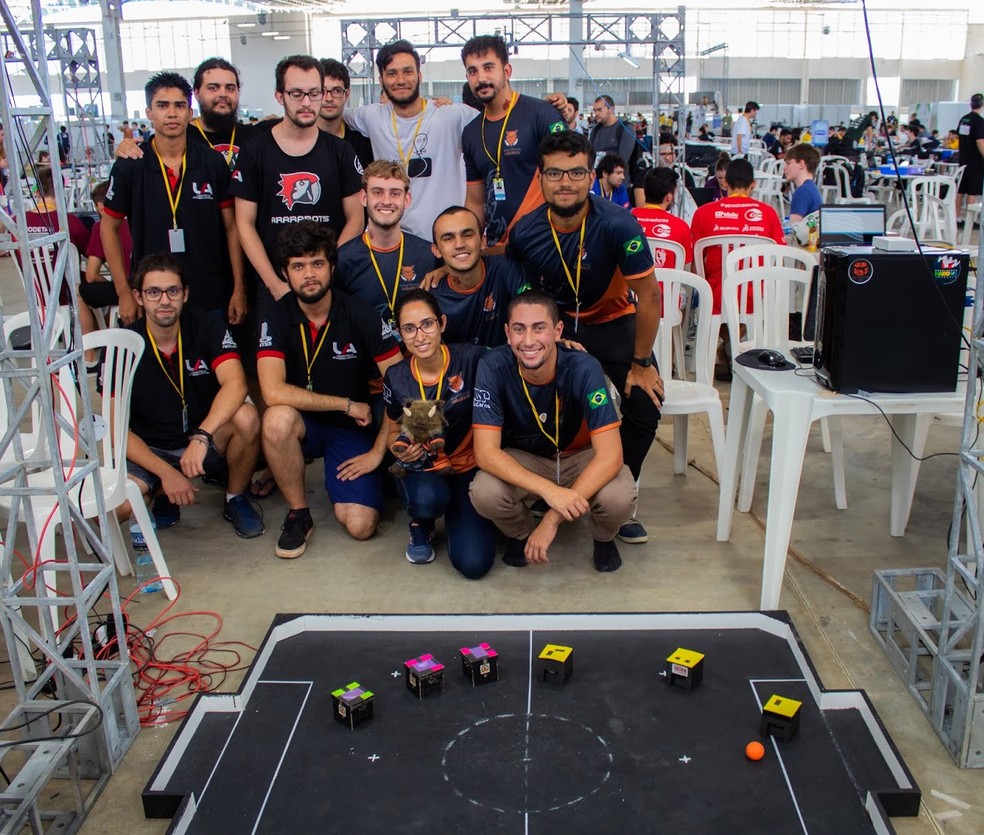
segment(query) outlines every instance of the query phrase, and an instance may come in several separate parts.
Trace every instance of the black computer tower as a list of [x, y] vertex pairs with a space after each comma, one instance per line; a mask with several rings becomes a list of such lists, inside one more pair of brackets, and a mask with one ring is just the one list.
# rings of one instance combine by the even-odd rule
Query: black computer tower
[[956, 387], [968, 272], [968, 254], [959, 251], [927, 248], [923, 254], [877, 251], [870, 246], [823, 248], [821, 255], [814, 362], [818, 378], [826, 387], [839, 392], [948, 392]]

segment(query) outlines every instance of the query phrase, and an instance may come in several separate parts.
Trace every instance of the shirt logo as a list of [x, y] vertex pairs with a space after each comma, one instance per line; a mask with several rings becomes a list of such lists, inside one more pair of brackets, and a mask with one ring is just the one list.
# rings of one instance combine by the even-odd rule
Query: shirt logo
[[279, 183], [282, 189], [276, 195], [281, 197], [287, 209], [292, 211], [295, 204], [315, 205], [320, 199], [322, 188], [319, 176], [311, 172], [294, 172], [281, 174]]
[[763, 215], [762, 211], [757, 208], [749, 208], [745, 213], [746, 220], [750, 222], [759, 222], [763, 219]]
[[517, 146], [519, 139], [519, 131], [518, 130], [507, 130], [505, 134], [504, 144], [509, 147]]
[[112, 200], [114, 196], [114, 177], [110, 176], [108, 188], [105, 196], [105, 200]]
[[493, 315], [496, 309], [496, 300], [494, 296], [490, 295], [485, 298], [483, 305], [483, 312], [489, 316]]
[[394, 332], [393, 325], [390, 321], [385, 320], [381, 320], [381, 335], [383, 339], [389, 338], [394, 336]]
[[268, 322], [264, 321], [261, 325], [261, 329], [258, 344], [258, 348], [267, 348], [272, 346], [272, 338], [269, 333]]
[[214, 199], [212, 187], [209, 183], [200, 184], [193, 182], [192, 185], [194, 195], [194, 199], [205, 199], [210, 200]]
[[339, 360], [345, 360], [358, 359], [358, 354], [357, 349], [353, 343], [344, 343], [332, 342], [333, 354], [333, 358]]
[[221, 345], [222, 348], [227, 349], [236, 350], [238, 346], [235, 341], [230, 332], [226, 329]]
[[660, 223], [652, 227], [654, 237], [667, 238], [670, 236], [671, 232], [669, 225]]
[[600, 388], [588, 395], [588, 400], [589, 408], [593, 410], [601, 407], [609, 403], [609, 399], [606, 391], [604, 388]]
[[474, 389], [473, 408], [479, 408], [490, 409], [490, 395], [489, 391], [480, 389]]
[[565, 123], [561, 121], [559, 121], [552, 124], [549, 129], [549, 133], [558, 133], [566, 131], [567, 127]]
[[232, 179], [239, 182], [243, 182], [242, 172], [238, 168], [232, 172]]
[[185, 361], [185, 365], [188, 372], [191, 376], [201, 376], [209, 374], [210, 370], [207, 362], [203, 359], [193, 361], [189, 359]]
[[644, 244], [641, 236], [637, 235], [624, 243], [623, 248], [626, 255], [635, 255], [642, 251]]
[[654, 251], [654, 266], [657, 268], [661, 268], [665, 266], [667, 258], [667, 254], [666, 250], [657, 247]]
[[410, 282], [415, 280], [416, 276], [415, 269], [416, 268], [412, 265], [402, 267], [400, 277], [402, 281]]
[[237, 146], [225, 143], [213, 145], [213, 150], [222, 154], [223, 158], [227, 159], [230, 167], [233, 168], [237, 162], [239, 149]]
[[360, 160], [356, 155], [354, 161], [354, 165], [355, 169], [361, 177], [364, 173], [364, 170]]
[[383, 394], [384, 402], [388, 403], [392, 403], [392, 391], [390, 387], [384, 382], [383, 387]]
[[453, 395], [461, 392], [464, 386], [464, 383], [462, 375], [454, 375], [447, 378], [449, 390]]

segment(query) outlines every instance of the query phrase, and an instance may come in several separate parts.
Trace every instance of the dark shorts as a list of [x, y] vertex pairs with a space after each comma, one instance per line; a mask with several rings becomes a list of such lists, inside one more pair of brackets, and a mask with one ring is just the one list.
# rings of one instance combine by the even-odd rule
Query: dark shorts
[[119, 301], [115, 285], [112, 281], [99, 280], [91, 282], [82, 281], [79, 286], [79, 294], [90, 308], [101, 308], [119, 305]]
[[976, 196], [980, 196], [984, 187], [984, 164], [979, 165], [969, 165], [965, 168], [958, 191], [961, 194]]
[[[148, 485], [152, 493], [157, 491], [161, 484], [160, 477], [131, 461], [127, 460], [127, 471], [128, 475]], [[203, 464], [206, 474], [210, 475], [220, 470], [225, 462], [225, 457], [210, 443]], [[180, 471], [180, 460], [187, 447], [172, 450], [149, 447], [153, 453]]]
[[350, 429], [326, 424], [303, 412], [301, 414], [305, 427], [305, 436], [301, 446], [305, 458], [324, 458], [324, 480], [326, 492], [333, 504], [350, 503], [370, 507], [378, 511], [383, 510], [384, 502], [380, 470], [376, 470], [351, 481], [340, 481], [337, 476], [338, 466], [346, 460], [368, 452], [375, 442], [375, 434], [372, 430]]

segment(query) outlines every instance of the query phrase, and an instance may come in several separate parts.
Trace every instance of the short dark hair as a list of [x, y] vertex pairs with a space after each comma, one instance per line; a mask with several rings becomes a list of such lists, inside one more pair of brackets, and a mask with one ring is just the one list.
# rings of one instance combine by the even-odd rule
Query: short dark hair
[[579, 111], [580, 107], [578, 99], [568, 95], [567, 99], [568, 103], [574, 108], [575, 112]]
[[786, 160], [801, 161], [805, 164], [807, 171], [811, 174], [815, 173], [820, 162], [821, 155], [818, 149], [812, 145], [801, 143], [790, 148], [786, 153], [784, 159]]
[[37, 164], [35, 168], [38, 189], [42, 195], [49, 196], [53, 196], [53, 172], [50, 164]]
[[646, 203], [659, 204], [678, 187], [679, 176], [673, 168], [665, 167], [650, 168], [644, 179], [644, 192]]
[[407, 305], [414, 302], [419, 302], [428, 306], [439, 321], [443, 315], [438, 301], [432, 293], [418, 287], [402, 293], [397, 300], [393, 309], [393, 314], [394, 320], [399, 328], [401, 310]]
[[304, 71], [316, 70], [319, 74], [323, 86], [324, 78], [324, 69], [321, 62], [317, 59], [311, 56], [298, 54], [285, 57], [276, 66], [275, 73], [276, 91], [281, 93], [285, 91], [284, 82], [286, 71], [290, 68], [297, 68]]
[[672, 133], [666, 132], [660, 132], [658, 138], [657, 147], [665, 144], [676, 145], [676, 137]]
[[90, 192], [90, 197], [93, 203], [101, 203], [105, 201], [105, 197], [108, 191], [109, 185], [109, 180], [103, 180], [95, 185]]
[[588, 139], [583, 134], [572, 131], [560, 131], [560, 132], [548, 134], [540, 143], [538, 147], [538, 167], [542, 172], [545, 156], [557, 153], [564, 153], [570, 156], [581, 154], [586, 155], [589, 161], [593, 159], [592, 147]]
[[151, 106], [155, 93], [162, 89], [175, 88], [180, 90], [191, 106], [192, 89], [187, 80], [178, 73], [170, 71], [163, 71], [151, 76], [145, 86], [145, 96], [147, 108]]
[[380, 75], [387, 68], [397, 54], [408, 54], [412, 56], [418, 71], [420, 67], [420, 56], [410, 43], [406, 39], [401, 39], [388, 44], [380, 49], [376, 58], [376, 65]]
[[333, 268], [337, 262], [337, 246], [335, 233], [331, 228], [311, 220], [304, 220], [297, 223], [286, 225], [281, 231], [278, 238], [277, 253], [278, 264], [282, 271], [286, 270], [290, 259], [323, 252]]
[[746, 102], [744, 109], [744, 113], [748, 113], [754, 110], [761, 110], [760, 106], [757, 102], [749, 100], [751, 101]]
[[610, 108], [614, 109], [615, 105], [614, 100], [610, 95], [605, 94], [597, 97], [594, 101], [596, 103], [600, 101], [604, 101]]
[[559, 310], [555, 300], [550, 294], [538, 289], [531, 289], [519, 294], [511, 299], [507, 307], [505, 320], [508, 325], [514, 309], [520, 305], [542, 305], [547, 309], [552, 323], [557, 324], [560, 320]]
[[153, 271], [168, 272], [175, 274], [179, 277], [183, 288], [188, 288], [188, 283], [181, 262], [169, 253], [158, 252], [145, 256], [138, 264], [130, 281], [130, 285], [132, 289], [142, 292], [143, 285], [146, 274]]
[[204, 74], [209, 71], [215, 69], [230, 71], [235, 75], [237, 87], [241, 87], [241, 81], [240, 74], [237, 68], [226, 59], [219, 57], [212, 57], [202, 62], [196, 69], [193, 80], [193, 89], [197, 91], [202, 87]]
[[483, 35], [474, 37], [466, 42], [461, 51], [461, 58], [464, 64], [465, 59], [470, 56], [480, 57], [490, 52], [494, 53], [495, 57], [504, 65], [509, 63], [509, 52], [504, 40], [500, 35]]
[[970, 107], [975, 110], [984, 107], [984, 94], [976, 93], [971, 96], [970, 103]]
[[726, 181], [729, 187], [733, 189], [747, 189], [753, 185], [755, 178], [755, 173], [752, 164], [746, 159], [732, 159], [728, 164], [726, 170]]
[[436, 225], [439, 220], [444, 217], [460, 213], [467, 213], [471, 215], [475, 222], [476, 227], [481, 235], [481, 224], [478, 218], [472, 210], [466, 207], [458, 205], [453, 205], [448, 207], [439, 213], [432, 224], [432, 240], [436, 246], [437, 241], [436, 232]]
[[321, 61], [325, 78], [329, 77], [339, 79], [343, 84], [345, 89], [349, 90], [351, 86], [351, 82], [350, 73], [347, 67], [341, 62], [335, 59], [329, 58], [322, 58]]
[[612, 174], [620, 166], [624, 171], [627, 167], [624, 158], [617, 154], [611, 153], [606, 153], [599, 162], [596, 168], [596, 174], [599, 176]]

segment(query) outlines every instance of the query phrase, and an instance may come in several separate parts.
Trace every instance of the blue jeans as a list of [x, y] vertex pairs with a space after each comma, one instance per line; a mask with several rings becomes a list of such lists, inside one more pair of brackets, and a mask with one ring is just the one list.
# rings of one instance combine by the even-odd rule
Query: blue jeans
[[468, 579], [481, 579], [494, 564], [497, 531], [493, 523], [479, 516], [472, 505], [469, 496], [469, 487], [477, 469], [466, 473], [443, 475], [421, 472], [407, 472], [405, 477], [396, 479], [397, 487], [405, 502], [408, 515], [413, 521], [430, 522], [443, 515], [445, 519], [448, 554], [452, 565]]

